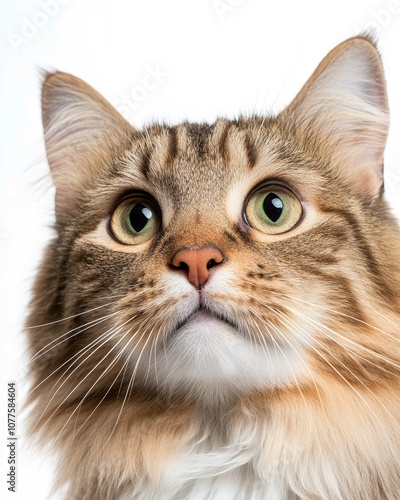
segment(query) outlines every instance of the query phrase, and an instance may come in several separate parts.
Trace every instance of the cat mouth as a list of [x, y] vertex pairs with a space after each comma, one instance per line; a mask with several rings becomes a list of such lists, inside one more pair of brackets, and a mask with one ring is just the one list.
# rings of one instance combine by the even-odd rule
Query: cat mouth
[[230, 318], [225, 315], [209, 309], [203, 306], [199, 306], [196, 310], [191, 313], [183, 320], [176, 324], [168, 337], [170, 338], [175, 335], [178, 331], [188, 324], [192, 322], [196, 322], [205, 323], [214, 321], [218, 321], [224, 323], [229, 326], [237, 332], [240, 332], [239, 326]]
[[209, 320], [218, 320], [227, 324], [238, 331], [238, 325], [225, 315], [219, 313], [211, 310], [207, 308], [200, 306], [196, 312], [191, 315], [197, 319], [206, 321]]

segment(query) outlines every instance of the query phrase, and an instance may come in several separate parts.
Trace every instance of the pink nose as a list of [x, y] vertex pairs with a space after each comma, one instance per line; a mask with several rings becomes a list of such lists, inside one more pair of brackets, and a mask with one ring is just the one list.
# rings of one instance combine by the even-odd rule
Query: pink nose
[[205, 246], [207, 247], [195, 248], [190, 248], [178, 250], [174, 255], [171, 262], [172, 267], [178, 270], [183, 270], [187, 275], [188, 281], [194, 286], [199, 289], [206, 283], [209, 277], [209, 270], [214, 267], [224, 262], [226, 259], [222, 253], [218, 248], [211, 246]]

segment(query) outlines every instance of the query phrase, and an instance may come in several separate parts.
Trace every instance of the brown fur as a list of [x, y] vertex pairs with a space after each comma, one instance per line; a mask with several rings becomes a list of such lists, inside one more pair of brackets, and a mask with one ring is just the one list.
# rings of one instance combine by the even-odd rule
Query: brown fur
[[[258, 430], [258, 453], [252, 464], [256, 476], [268, 481], [267, 471], [276, 468], [284, 498], [377, 500], [398, 498], [400, 482], [400, 232], [381, 195], [382, 161], [387, 131], [387, 102], [379, 56], [369, 39], [356, 38], [342, 44], [328, 55], [291, 105], [277, 117], [219, 120], [214, 124], [157, 125], [135, 132], [95, 91], [73, 76], [57, 73], [48, 75], [43, 86], [43, 111], [47, 153], [57, 191], [56, 236], [48, 249], [35, 284], [27, 332], [32, 359], [32, 426], [59, 457], [59, 485], [69, 484], [67, 499], [117, 499], [140, 483], [162, 484], [164, 471], [173, 458], [181, 455], [210, 427], [214, 443], [232, 443], [251, 428]], [[157, 349], [177, 326], [176, 310], [185, 297], [174, 298], [169, 295], [165, 277], [178, 272], [169, 266], [176, 249], [213, 244], [228, 257], [223, 267], [234, 273], [228, 288], [212, 292], [215, 305], [251, 342], [271, 346], [297, 343], [299, 331], [307, 345], [300, 379], [270, 387], [223, 394], [207, 401], [188, 387], [161, 390], [145, 370], [117, 355], [121, 347], [146, 352]], [[304, 206], [303, 220], [289, 232], [270, 236], [247, 226], [241, 214], [249, 192], [267, 179], [283, 183], [293, 190]], [[136, 246], [119, 245], [101, 225], [112, 213], [122, 195], [131, 190], [145, 191], [156, 199], [162, 210], [162, 230], [152, 241]], [[377, 99], [375, 110], [326, 88], [332, 66], [358, 52], [366, 59]], [[325, 460], [335, 476], [340, 489], [334, 492], [327, 477]], [[99, 338], [111, 329], [116, 330], [100, 344]], [[321, 108], [321, 85], [327, 96]]]

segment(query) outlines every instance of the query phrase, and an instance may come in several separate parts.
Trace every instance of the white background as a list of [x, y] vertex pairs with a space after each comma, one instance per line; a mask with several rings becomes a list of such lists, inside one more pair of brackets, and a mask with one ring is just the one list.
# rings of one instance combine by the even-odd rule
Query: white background
[[[395, 212], [400, 216], [400, 0], [365, 1], [355, 0], [328, 2], [314, 0], [269, 2], [261, 0], [155, 0], [139, 1], [117, 0], [21, 0], [7, 3], [3, 0], [0, 17], [0, 100], [1, 146], [0, 221], [1, 309], [0, 452], [0, 498], [47, 499], [50, 484], [49, 459], [29, 451], [19, 423], [18, 494], [8, 494], [5, 475], [6, 461], [6, 381], [17, 380], [21, 401], [24, 393], [23, 375], [25, 363], [22, 329], [31, 282], [43, 249], [51, 234], [53, 193], [45, 160], [40, 115], [40, 69], [57, 69], [75, 74], [90, 83], [122, 111], [137, 128], [158, 119], [174, 124], [184, 119], [195, 121], [212, 121], [219, 115], [233, 117], [241, 113], [279, 111], [289, 102], [328, 51], [345, 39], [371, 27], [378, 36], [387, 78], [392, 121], [386, 156], [386, 194]], [[152, 70], [159, 72], [158, 82], [149, 90], [143, 86]], [[127, 97], [132, 101], [127, 105], [122, 102]], [[22, 400], [19, 411], [22, 415]]]

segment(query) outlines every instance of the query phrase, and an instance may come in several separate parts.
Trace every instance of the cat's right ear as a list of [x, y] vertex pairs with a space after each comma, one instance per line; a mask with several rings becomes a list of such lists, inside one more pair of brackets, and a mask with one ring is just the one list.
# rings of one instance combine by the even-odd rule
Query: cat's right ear
[[132, 138], [134, 130], [128, 123], [98, 92], [81, 80], [71, 75], [59, 72], [46, 74], [42, 85], [42, 117], [44, 132], [46, 152], [54, 184], [56, 188], [56, 215], [58, 220], [71, 211], [77, 202], [77, 193], [82, 191], [87, 183], [96, 176], [101, 176], [101, 172], [111, 163], [113, 158]]

